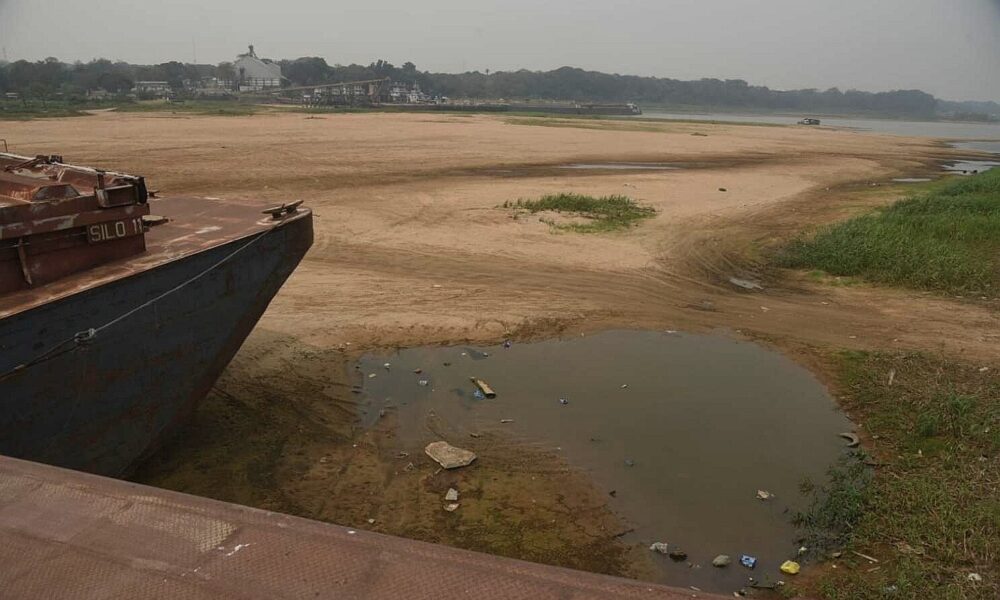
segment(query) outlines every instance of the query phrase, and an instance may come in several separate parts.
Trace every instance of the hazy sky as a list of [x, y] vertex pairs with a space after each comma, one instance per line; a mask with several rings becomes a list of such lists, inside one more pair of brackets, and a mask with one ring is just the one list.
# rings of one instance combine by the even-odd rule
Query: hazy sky
[[232, 59], [252, 41], [262, 56], [284, 59], [317, 54], [331, 63], [367, 63], [382, 57], [398, 65], [410, 59], [422, 69], [435, 71], [546, 69], [567, 65], [610, 72], [690, 79], [703, 77], [738, 78], [780, 89], [806, 87], [878, 90], [919, 88], [947, 99], [1000, 100], [1000, 0], [361, 0], [0, 0], [0, 43], [10, 60], [55, 57], [70, 61], [104, 57], [140, 63], [156, 63], [174, 59], [215, 63]]

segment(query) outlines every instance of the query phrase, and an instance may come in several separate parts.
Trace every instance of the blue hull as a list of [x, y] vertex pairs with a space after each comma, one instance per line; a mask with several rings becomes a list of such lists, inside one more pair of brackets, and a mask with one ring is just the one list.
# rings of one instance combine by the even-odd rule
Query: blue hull
[[[7, 373], [29, 357], [40, 357], [53, 350], [58, 343], [129, 314], [84, 342], [58, 351], [0, 381], [0, 454], [111, 476], [125, 476], [136, 462], [155, 449], [164, 436], [187, 418], [227, 366], [272, 299], [312, 244], [311, 213], [267, 232], [247, 245], [250, 238], [242, 238], [0, 320], [0, 373]], [[129, 312], [162, 296], [149, 306]]]

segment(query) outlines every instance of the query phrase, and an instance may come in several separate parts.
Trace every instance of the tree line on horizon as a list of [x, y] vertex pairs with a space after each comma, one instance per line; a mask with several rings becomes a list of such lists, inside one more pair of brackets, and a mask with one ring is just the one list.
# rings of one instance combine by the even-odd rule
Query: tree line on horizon
[[[426, 93], [455, 99], [504, 100], [542, 100], [611, 103], [633, 102], [646, 105], [719, 109], [855, 114], [918, 118], [955, 118], [967, 120], [996, 120], [1000, 115], [1000, 105], [995, 102], [949, 102], [917, 89], [882, 92], [831, 89], [774, 90], [738, 79], [710, 79], [688, 80], [603, 73], [565, 66], [551, 71], [518, 71], [447, 73], [422, 72], [410, 61], [398, 67], [382, 59], [366, 65], [330, 65], [321, 57], [304, 57], [292, 60], [279, 60], [286, 86], [305, 86], [388, 77], [394, 81], [419, 84]], [[138, 65], [104, 59], [68, 64], [51, 57], [44, 60], [0, 63], [0, 93], [14, 92], [25, 98], [84, 98], [88, 91], [101, 89], [113, 95], [126, 95], [138, 81], [165, 81], [181, 95], [197, 87], [197, 82], [210, 78], [232, 82], [236, 77], [232, 63], [224, 62], [217, 65], [170, 62], [153, 65]]]

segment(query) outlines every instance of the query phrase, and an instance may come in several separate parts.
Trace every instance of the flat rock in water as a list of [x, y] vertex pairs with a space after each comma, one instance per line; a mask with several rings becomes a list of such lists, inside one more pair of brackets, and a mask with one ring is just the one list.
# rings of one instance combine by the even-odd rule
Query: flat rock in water
[[731, 560], [730, 556], [722, 554], [723, 555], [719, 555], [713, 559], [712, 564], [715, 567], [721, 568], [729, 566], [731, 564]]
[[428, 444], [425, 448], [425, 453], [445, 469], [452, 469], [467, 466], [473, 462], [477, 457], [473, 452], [459, 448], [453, 446], [444, 441], [439, 441]]
[[667, 543], [661, 542], [655, 542], [648, 548], [652, 551], [657, 552], [663, 554], [667, 554], [669, 551]]

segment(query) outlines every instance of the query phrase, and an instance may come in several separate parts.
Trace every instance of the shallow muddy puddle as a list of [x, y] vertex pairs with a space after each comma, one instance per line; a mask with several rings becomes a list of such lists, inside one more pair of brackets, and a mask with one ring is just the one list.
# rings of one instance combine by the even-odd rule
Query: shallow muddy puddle
[[964, 174], [966, 175], [985, 172], [1000, 166], [1000, 162], [988, 160], [969, 160], [967, 161], [962, 161], [946, 164], [943, 169], [947, 172]]
[[[363, 388], [361, 410], [367, 426], [392, 411], [398, 426], [396, 442], [413, 457], [428, 460], [421, 451], [428, 442], [440, 439], [475, 451], [478, 434], [505, 435], [511, 444], [555, 452], [572, 467], [584, 471], [624, 523], [622, 541], [650, 553], [658, 582], [729, 593], [748, 585], [748, 576], [765, 583], [787, 578], [777, 570], [782, 561], [796, 557], [798, 533], [790, 519], [808, 504], [798, 489], [803, 479], [824, 482], [826, 471], [846, 449], [837, 434], [853, 428], [821, 385], [808, 371], [783, 356], [758, 345], [721, 336], [663, 332], [611, 331], [584, 337], [491, 347], [420, 347], [380, 356], [367, 356], [358, 364]], [[687, 552], [688, 560], [677, 562], [645, 549], [657, 541]], [[480, 398], [470, 377], [483, 379], [497, 392], [494, 399]], [[733, 565], [723, 569], [711, 567], [712, 558], [720, 554], [732, 556]], [[760, 560], [753, 571], [738, 565], [742, 553]], [[758, 500], [758, 489], [774, 495], [770, 500]], [[467, 468], [489, 469], [481, 460]], [[485, 496], [473, 502], [490, 502]]]

